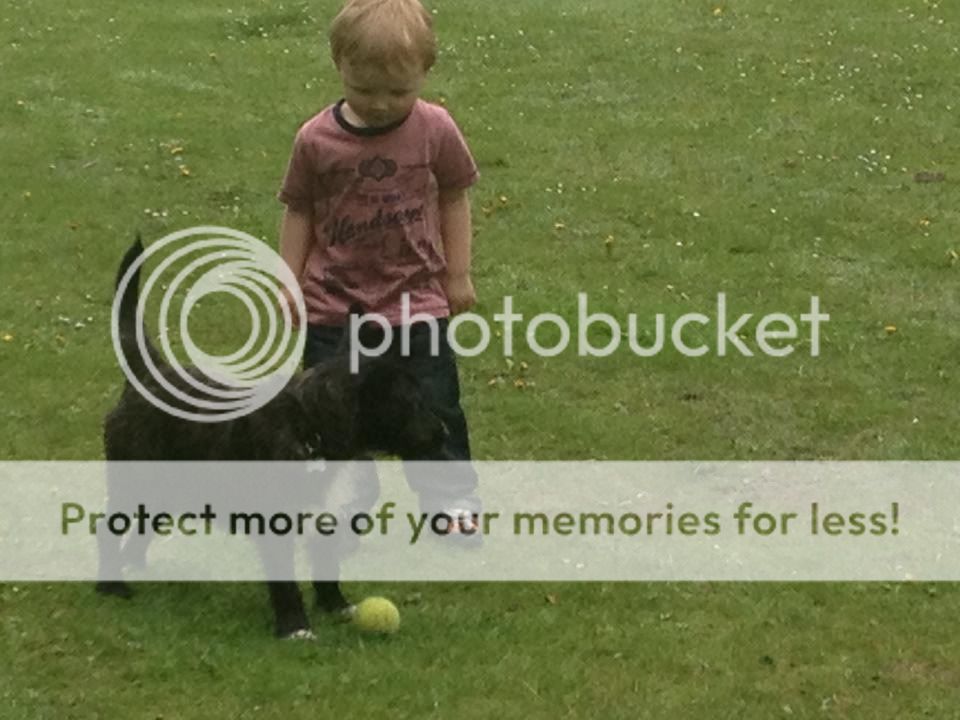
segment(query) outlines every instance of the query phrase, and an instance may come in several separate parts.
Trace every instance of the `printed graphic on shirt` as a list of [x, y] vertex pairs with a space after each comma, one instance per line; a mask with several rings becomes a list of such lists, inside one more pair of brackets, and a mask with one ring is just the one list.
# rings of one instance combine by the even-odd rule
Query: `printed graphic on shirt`
[[378, 155], [372, 158], [361, 161], [358, 168], [361, 177], [368, 177], [378, 181], [394, 176], [397, 171], [397, 165], [395, 161], [383, 158]]
[[327, 247], [327, 261], [320, 281], [326, 292], [343, 296], [345, 290], [354, 290], [369, 282], [381, 282], [395, 273], [404, 277], [406, 282], [428, 282], [432, 274], [443, 267], [443, 260], [430, 231], [425, 204], [431, 198], [431, 170], [427, 164], [400, 165], [394, 158], [375, 155], [359, 159], [355, 168], [335, 167], [318, 178], [318, 199], [315, 210]]

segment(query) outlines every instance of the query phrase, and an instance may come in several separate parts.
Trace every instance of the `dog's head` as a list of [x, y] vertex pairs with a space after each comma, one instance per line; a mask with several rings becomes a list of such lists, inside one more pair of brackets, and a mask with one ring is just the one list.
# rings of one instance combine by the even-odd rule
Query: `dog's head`
[[413, 460], [437, 457], [448, 434], [444, 423], [431, 406], [423, 383], [411, 371], [403, 359], [393, 355], [369, 359], [361, 365], [355, 380], [360, 431], [365, 445], [370, 451], [381, 452]]
[[[395, 349], [379, 357], [360, 357], [356, 367], [351, 368], [349, 342], [345, 339], [335, 356], [305, 371], [298, 382], [297, 394], [312, 427], [310, 431], [320, 436], [319, 454], [330, 460], [348, 459], [372, 453], [384, 453], [408, 459], [419, 459], [438, 456], [447, 435], [446, 427], [429, 402], [424, 386]], [[375, 328], [365, 327], [360, 330], [365, 347], [376, 346], [376, 341], [369, 334], [378, 332]]]

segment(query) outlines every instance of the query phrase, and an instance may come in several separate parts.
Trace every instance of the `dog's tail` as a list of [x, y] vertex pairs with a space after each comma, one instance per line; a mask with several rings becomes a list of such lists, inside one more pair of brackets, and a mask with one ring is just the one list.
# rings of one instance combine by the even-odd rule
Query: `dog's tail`
[[[142, 378], [149, 373], [143, 353], [148, 354], [156, 366], [160, 364], [160, 356], [144, 333], [144, 343], [142, 351], [137, 342], [137, 308], [139, 297], [140, 268], [138, 267], [132, 274], [120, 298], [117, 321], [121, 352], [128, 367], [135, 377]], [[134, 242], [124, 255], [117, 272], [114, 289], [119, 292], [122, 279], [143, 253], [144, 249], [141, 237], [138, 233]]]

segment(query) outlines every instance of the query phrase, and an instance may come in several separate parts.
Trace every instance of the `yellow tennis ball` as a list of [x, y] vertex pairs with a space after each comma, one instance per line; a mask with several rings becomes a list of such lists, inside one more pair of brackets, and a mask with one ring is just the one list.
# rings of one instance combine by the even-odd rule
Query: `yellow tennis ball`
[[354, 615], [354, 623], [360, 629], [366, 632], [389, 634], [396, 632], [399, 628], [400, 622], [399, 611], [391, 601], [383, 597], [369, 597], [360, 602]]

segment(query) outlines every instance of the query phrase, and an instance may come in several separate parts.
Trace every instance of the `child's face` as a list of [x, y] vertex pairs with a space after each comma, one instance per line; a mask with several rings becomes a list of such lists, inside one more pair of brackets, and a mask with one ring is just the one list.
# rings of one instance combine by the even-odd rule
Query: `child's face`
[[363, 125], [370, 127], [381, 127], [403, 119], [412, 109], [422, 89], [426, 74], [419, 66], [412, 65], [386, 69], [376, 65], [354, 63], [342, 58], [338, 68], [343, 84], [346, 103]]

